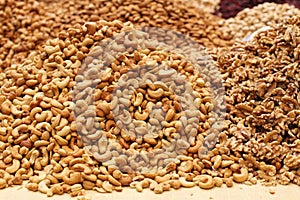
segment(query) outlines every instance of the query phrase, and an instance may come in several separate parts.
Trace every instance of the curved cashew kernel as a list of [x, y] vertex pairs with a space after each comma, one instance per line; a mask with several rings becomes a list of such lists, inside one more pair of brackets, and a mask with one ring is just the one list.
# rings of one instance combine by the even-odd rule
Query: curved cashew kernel
[[58, 88], [63, 89], [68, 85], [70, 81], [70, 77], [68, 75], [66, 78], [61, 81], [57, 81], [56, 84], [58, 87]]
[[21, 168], [15, 173], [15, 177], [25, 177], [23, 176], [24, 174], [26, 178], [27, 175], [26, 172], [27, 174], [27, 170], [23, 168]]
[[215, 186], [220, 187], [222, 186], [223, 182], [222, 178], [218, 177], [214, 177], [213, 179], [215, 183]]
[[23, 178], [21, 177], [13, 177], [12, 180], [11, 179], [8, 183], [8, 185], [13, 185], [11, 184], [17, 185], [21, 185], [23, 182]]
[[111, 175], [108, 175], [108, 181], [115, 186], [121, 186], [121, 183], [117, 180]]
[[175, 189], [179, 189], [181, 186], [181, 184], [179, 180], [170, 180], [166, 182], [169, 183], [171, 187]]
[[207, 175], [199, 175], [199, 182], [198, 184], [200, 188], [205, 189], [210, 189], [214, 187], [215, 183], [212, 177], [213, 176]]
[[176, 142], [176, 145], [177, 149], [181, 149], [185, 150], [189, 148], [190, 146], [190, 144], [186, 141], [182, 139], [178, 139]]
[[40, 122], [42, 123], [38, 123], [36, 126], [36, 129], [39, 130], [41, 130], [43, 128], [47, 130], [49, 132], [51, 132], [52, 128], [50, 124], [46, 122]]
[[99, 152], [100, 154], [104, 154], [107, 153], [108, 141], [107, 137], [105, 135], [101, 135], [103, 136], [99, 139], [98, 144]]
[[139, 92], [140, 93], [137, 93], [135, 100], [133, 103], [134, 106], [140, 106], [142, 104], [143, 100], [143, 94]]
[[31, 151], [30, 157], [29, 160], [30, 164], [34, 164], [35, 161], [39, 155], [39, 151], [35, 149], [36, 150]]
[[3, 114], [5, 114], [9, 115], [11, 111], [10, 107], [11, 107], [12, 104], [8, 99], [4, 101], [1, 106], [1, 110]]
[[172, 120], [175, 114], [174, 108], [173, 110], [172, 108], [167, 111], [165, 120], [168, 122]]
[[20, 167], [20, 161], [16, 159], [15, 160], [14, 158], [13, 163], [10, 167], [7, 167], [5, 171], [11, 174], [17, 171]]
[[90, 174], [88, 175], [84, 173], [82, 175], [85, 180], [92, 182], [96, 182], [97, 180], [97, 176], [94, 174]]
[[6, 188], [7, 184], [6, 180], [2, 178], [0, 178], [0, 189]]
[[36, 147], [36, 148], [49, 145], [50, 142], [45, 140], [39, 140], [34, 142], [34, 147]]
[[172, 188], [171, 187], [170, 183], [166, 182], [162, 182], [164, 183], [159, 183], [162, 185], [163, 191], [168, 191]]
[[149, 115], [149, 112], [146, 110], [145, 110], [141, 113], [137, 111], [134, 113], [134, 115], [135, 119], [143, 121], [147, 119]]
[[52, 175], [56, 178], [60, 180], [64, 179], [62, 178], [68, 175], [69, 173], [69, 168], [65, 167], [67, 168], [64, 168], [62, 172], [58, 173], [54, 172]]
[[34, 183], [38, 183], [46, 178], [46, 174], [44, 173], [42, 174], [41, 174], [38, 176], [34, 175], [36, 176], [31, 176], [29, 179], [30, 182]]
[[55, 128], [56, 130], [60, 130], [64, 127], [68, 125], [69, 121], [65, 118], [61, 118], [59, 125], [56, 127]]
[[46, 120], [48, 116], [48, 112], [47, 111], [43, 111], [43, 112], [40, 113], [42, 114], [38, 114], [38, 112], [35, 116], [36, 121], [38, 122], [42, 122], [46, 121]]
[[[124, 110], [122, 115], [120, 115], [118, 116], [120, 120], [122, 123], [127, 125], [131, 123], [132, 121], [131, 114], [126, 110]], [[118, 125], [118, 120], [117, 123]]]
[[17, 159], [18, 160], [22, 159], [22, 156], [19, 152], [20, 146], [18, 145], [14, 146], [13, 146], [11, 150], [11, 151], [13, 158]]
[[[144, 126], [139, 126], [135, 128], [136, 133], [139, 135], [144, 135], [148, 133], [148, 128]], [[135, 142], [137, 146], [139, 144]]]
[[[152, 136], [148, 134], [146, 134], [146, 136], [145, 134], [143, 138], [145, 142], [146, 143], [150, 143], [148, 144], [156, 145], [157, 143], [156, 139]], [[157, 159], [149, 162], [151, 162], [151, 164], [155, 165], [156, 163], [154, 162], [157, 162]]]
[[28, 125], [24, 124], [22, 124], [18, 126], [12, 130], [12, 136], [16, 138], [19, 137], [19, 131], [27, 131], [28, 129]]
[[56, 183], [58, 184], [54, 184], [53, 187], [52, 185], [50, 189], [53, 195], [54, 194], [62, 195], [64, 192], [63, 188], [60, 183]]
[[58, 126], [61, 119], [61, 114], [56, 115], [58, 116], [52, 118], [51, 121], [52, 123], [51, 124], [52, 128], [54, 128]]
[[83, 181], [83, 183], [82, 184], [84, 189], [89, 190], [93, 189], [95, 187], [95, 183], [90, 181], [85, 181], [87, 180]]
[[47, 186], [51, 183], [50, 182], [49, 180], [43, 180], [38, 183], [38, 188], [39, 192], [46, 194], [50, 191], [49, 187]]
[[179, 178], [180, 184], [184, 187], [188, 187], [186, 188], [194, 187], [195, 183], [194, 182], [190, 182], [186, 181], [185, 177], [181, 177]]
[[45, 178], [49, 180], [51, 184], [56, 184], [60, 182], [53, 176], [49, 174], [46, 176], [47, 177]]
[[60, 136], [59, 135], [55, 135], [53, 136], [55, 140], [56, 140], [59, 145], [64, 146], [68, 145], [68, 141]]
[[43, 166], [43, 167], [47, 165], [48, 165], [49, 159], [49, 157], [48, 152], [46, 147], [44, 147], [43, 146], [42, 151], [43, 156], [40, 162], [41, 166]]
[[141, 182], [139, 182], [135, 181], [137, 182], [132, 182], [130, 185], [135, 188], [137, 192], [142, 192], [143, 190], [143, 188]]
[[102, 187], [106, 192], [111, 193], [112, 192], [114, 187], [113, 188], [113, 184], [112, 186], [108, 181], [104, 181], [102, 184]]
[[223, 182], [224, 180], [227, 187], [232, 187], [233, 186], [233, 182], [232, 178], [225, 178], [224, 177]]
[[176, 169], [178, 169], [178, 171], [186, 172], [190, 172], [193, 168], [193, 162], [190, 160], [182, 162], [181, 162], [180, 166]]
[[76, 158], [74, 159], [69, 162], [69, 166], [71, 167], [76, 164], [83, 163], [85, 163], [85, 160], [82, 158]]
[[187, 151], [190, 153], [197, 153], [199, 149], [202, 145], [203, 142], [199, 140], [197, 140], [195, 145], [191, 147], [189, 147]]
[[70, 187], [71, 188], [71, 192], [78, 191], [82, 189], [82, 185], [80, 184], [75, 184]]
[[240, 183], [245, 182], [248, 178], [248, 169], [244, 167], [240, 169], [240, 172], [242, 173], [233, 173], [233, 180], [236, 182]]
[[172, 127], [169, 127], [165, 129], [164, 132], [167, 137], [171, 136], [173, 133], [176, 133], [176, 128]]
[[224, 168], [229, 166], [235, 163], [233, 160], [222, 160], [221, 167]]
[[114, 178], [119, 179], [122, 177], [122, 172], [121, 171], [117, 169], [118, 170], [114, 170], [112, 174]]
[[71, 131], [70, 126], [65, 126], [64, 128], [57, 132], [57, 136], [58, 134], [59, 136], [63, 137], [67, 136], [70, 132]]
[[23, 113], [23, 111], [18, 110], [16, 106], [12, 105], [11, 108], [11, 113], [14, 115], [19, 115]]
[[132, 181], [132, 177], [128, 175], [122, 175], [122, 176], [119, 180], [119, 181], [122, 185], [123, 186], [129, 186]]
[[214, 162], [212, 167], [214, 168], [212, 169], [216, 169], [215, 170], [219, 168], [222, 163], [222, 157], [220, 155], [216, 155], [213, 160]]
[[57, 46], [45, 46], [45, 48], [44, 48], [47, 54], [50, 55], [60, 51], [60, 49], [59, 45], [55, 45]]
[[[63, 176], [62, 179], [65, 183], [69, 185], [73, 185], [77, 183], [81, 183], [82, 181], [82, 177], [80, 172], [75, 172], [71, 174], [70, 173], [70, 178], [66, 176]], [[54, 174], [53, 175], [54, 177]]]
[[164, 191], [163, 190], [162, 184], [157, 184], [154, 189], [155, 194], [160, 194]]
[[165, 91], [161, 88], [156, 89], [158, 90], [152, 90], [148, 89], [147, 92], [149, 95], [151, 97], [155, 99], [158, 99], [163, 96], [164, 92]]
[[0, 170], [0, 177], [4, 179], [5, 181], [6, 179], [6, 182], [10, 181], [12, 178], [12, 176], [7, 172], [1, 169]]
[[25, 187], [29, 190], [32, 191], [37, 192], [38, 190], [38, 184], [36, 183], [27, 183]]
[[12, 128], [14, 128], [22, 124], [23, 122], [23, 120], [21, 119], [15, 119], [13, 123], [11, 125]]
[[63, 103], [62, 105], [61, 103], [54, 99], [53, 98], [50, 102], [51, 105], [62, 110], [63, 109], [64, 109]]
[[107, 101], [102, 101], [104, 102], [100, 102], [97, 104], [97, 108], [98, 108], [104, 112], [105, 114], [109, 114], [109, 113], [111, 110], [111, 104], [106, 102]]

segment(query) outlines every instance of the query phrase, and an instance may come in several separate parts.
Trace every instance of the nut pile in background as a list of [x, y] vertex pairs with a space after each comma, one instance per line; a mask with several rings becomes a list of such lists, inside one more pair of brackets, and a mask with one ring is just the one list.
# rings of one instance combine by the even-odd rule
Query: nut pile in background
[[[299, 68], [297, 64], [299, 57], [299, 18], [295, 17], [285, 21], [273, 14], [269, 20], [279, 24], [261, 33], [248, 43], [238, 43], [230, 49], [219, 49], [215, 47], [230, 46], [235, 38], [240, 39], [246, 36], [253, 28], [248, 29], [239, 36], [235, 27], [230, 25], [232, 21], [227, 22], [208, 13], [196, 10], [176, 1], [150, 1], [145, 3], [130, 1], [122, 1], [122, 5], [117, 1], [105, 1], [97, 3], [65, 1], [38, 3], [34, 1], [23, 3], [16, 1], [0, 1], [3, 11], [0, 16], [6, 20], [1, 20], [2, 26], [0, 38], [1, 47], [0, 100], [1, 107], [0, 148], [0, 188], [22, 184], [25, 179], [30, 181], [25, 185], [29, 190], [42, 192], [50, 196], [57, 194], [69, 193], [73, 196], [84, 195], [84, 190], [93, 189], [100, 192], [122, 191], [122, 186], [129, 186], [139, 191], [149, 188], [157, 194], [174, 188], [198, 186], [205, 189], [226, 185], [230, 188], [234, 182], [254, 184], [260, 179], [267, 185], [294, 183], [300, 185], [299, 153], [300, 149], [299, 132]], [[113, 165], [103, 166], [86, 150], [76, 128], [75, 119], [72, 113], [72, 91], [75, 84], [75, 78], [85, 57], [100, 41], [121, 32], [135, 29], [132, 23], [116, 21], [114, 19], [132, 22], [138, 26], [156, 26], [173, 29], [191, 36], [198, 42], [218, 53], [214, 55], [224, 80], [228, 112], [226, 121], [227, 125], [221, 133], [216, 147], [205, 156], [198, 157], [198, 151], [202, 142], [195, 143], [187, 154], [154, 175], [146, 174], [123, 173]], [[249, 27], [255, 26], [255, 19], [243, 18], [235, 20], [238, 28], [250, 22]], [[272, 8], [279, 13], [290, 8], [272, 3]], [[100, 89], [98, 95], [104, 99], [111, 96]], [[101, 105], [97, 114], [106, 114]], [[219, 28], [220, 24], [231, 30], [225, 31]], [[245, 10], [246, 15], [253, 16], [250, 10]], [[123, 140], [123, 148], [131, 146]], [[259, 6], [253, 10], [260, 9], [265, 10], [264, 6]], [[201, 133], [196, 138], [201, 142]], [[298, 13], [298, 9], [293, 9], [292, 13]], [[293, 15], [286, 11], [287, 16]]]
[[275, 26], [282, 23], [285, 20], [290, 17], [297, 16], [300, 14], [300, 10], [291, 5], [285, 4], [265, 3], [250, 9], [247, 8], [240, 12], [234, 17], [226, 20], [220, 21], [220, 25], [221, 27], [219, 31], [226, 35], [230, 35], [234, 40], [241, 40], [246, 37], [250, 35], [254, 32], [266, 26], [274, 27]]
[[260, 4], [262, 4], [268, 2], [272, 2], [278, 4], [282, 4], [287, 3], [285, 4], [293, 5], [298, 8], [300, 8], [300, 4], [299, 1], [295, 0], [221, 0], [219, 5], [219, 9], [216, 10], [216, 14], [221, 16], [226, 19], [236, 16], [238, 13], [247, 8], [252, 8]]
[[141, 2], [132, 0], [120, 1], [83, 1], [79, 0], [71, 1], [38, 1], [32, 0], [26, 1], [20, 0], [16, 1], [10, 0], [2, 0], [0, 3], [0, 26], [2, 27], [0, 31], [0, 62], [1, 68], [5, 68], [13, 64], [23, 62], [32, 50], [35, 50], [42, 46], [43, 42], [48, 39], [57, 37], [58, 33], [69, 28], [73, 28], [76, 24], [82, 25], [86, 22], [95, 21], [102, 19], [109, 21], [120, 20], [124, 22], [129, 21], [140, 27], [161, 27], [179, 31], [192, 37], [202, 44], [207, 47], [212, 47], [227, 46], [233, 43], [221, 34], [223, 33], [217, 31], [218, 27], [218, 22], [222, 19], [204, 11], [203, 6], [199, 7], [197, 2], [193, 7], [183, 0], [156, 1], [150, 0]]

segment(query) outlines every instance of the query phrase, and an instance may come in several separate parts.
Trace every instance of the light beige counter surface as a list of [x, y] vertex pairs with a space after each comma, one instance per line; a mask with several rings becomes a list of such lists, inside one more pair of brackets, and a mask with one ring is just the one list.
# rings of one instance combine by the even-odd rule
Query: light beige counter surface
[[[146, 189], [140, 193], [136, 192], [134, 189], [126, 188], [123, 189], [123, 192], [115, 192], [108, 194], [102, 194], [92, 191], [88, 191], [85, 196], [92, 200], [153, 200], [181, 200], [185, 199], [196, 200], [262, 200], [300, 200], [300, 187], [295, 185], [281, 186], [273, 187], [275, 191], [275, 194], [270, 194], [269, 191], [271, 187], [267, 187], [258, 185], [251, 186], [236, 184], [232, 188], [228, 188], [224, 186], [221, 188], [215, 188], [211, 190], [203, 190], [198, 187], [190, 188], [182, 188], [178, 190], [172, 190], [158, 195], [148, 189]], [[0, 190], [0, 200], [42, 200], [46, 199], [53, 200], [75, 200], [78, 198], [72, 198], [67, 194], [60, 196], [57, 195], [50, 198], [46, 197], [46, 195], [36, 192], [30, 192], [25, 188], [17, 187], [12, 188], [8, 188], [4, 190]]]

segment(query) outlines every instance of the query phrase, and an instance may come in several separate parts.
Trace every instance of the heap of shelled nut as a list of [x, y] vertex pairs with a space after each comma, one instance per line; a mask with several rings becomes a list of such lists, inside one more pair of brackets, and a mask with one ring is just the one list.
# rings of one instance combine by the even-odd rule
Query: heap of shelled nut
[[298, 8], [300, 8], [300, 4], [299, 1], [295, 0], [221, 0], [219, 4], [219, 9], [216, 10], [216, 14], [221, 16], [226, 19], [236, 16], [237, 14], [247, 8], [252, 8], [258, 5], [268, 2], [272, 2], [278, 4], [287, 4], [292, 5]]
[[133, 0], [119, 1], [115, 0], [111, 1], [84, 1], [80, 0], [74, 1], [36, 1], [32, 0], [26, 1], [2, 0], [0, 3], [0, 62], [1, 68], [5, 68], [13, 64], [23, 62], [25, 58], [29, 55], [31, 51], [39, 49], [44, 42], [48, 39], [57, 37], [58, 33], [73, 27], [77, 24], [83, 25], [85, 22], [103, 19], [108, 21], [119, 20], [124, 22], [129, 21], [138, 26], [146, 27], [153, 26], [176, 30], [195, 38], [202, 44], [207, 47], [226, 46], [233, 43], [224, 38], [222, 33], [217, 31], [218, 23], [222, 19], [204, 11], [203, 6], [196, 8], [181, 0], [156, 1], [150, 0], [141, 2]]
[[293, 17], [288, 19], [283, 23], [278, 24], [278, 28], [265, 31], [258, 33], [253, 40], [248, 43], [230, 48], [231, 52], [221, 53], [218, 57], [218, 64], [224, 79], [224, 84], [226, 88], [226, 98], [228, 113], [228, 119], [233, 123], [226, 132], [228, 138], [227, 145], [231, 155], [235, 155], [243, 161], [249, 168], [254, 175], [265, 180], [265, 184], [276, 184], [276, 181], [281, 184], [287, 184], [292, 182], [300, 186], [300, 126], [299, 122], [300, 104], [299, 77], [300, 73], [299, 68], [299, 59], [300, 31], [299, 27], [300, 23], [300, 17]]
[[220, 31], [224, 34], [229, 35], [233, 38], [230, 39], [241, 40], [250, 35], [257, 30], [266, 26], [270, 26], [273, 27], [283, 22], [287, 18], [299, 15], [300, 14], [300, 10], [291, 5], [285, 4], [268, 3], [264, 3], [250, 9], [247, 8], [238, 13], [236, 16], [220, 22], [220, 27], [221, 25]]
[[[1, 117], [2, 121], [1, 138], [1, 159], [0, 163], [1, 173], [1, 188], [16, 184], [20, 184], [25, 180], [29, 179], [29, 183], [25, 186], [30, 190], [43, 192], [50, 196], [67, 192], [74, 196], [83, 194], [83, 189], [94, 189], [101, 192], [121, 191], [123, 186], [130, 185], [140, 191], [139, 182], [143, 179], [142, 187], [151, 187], [156, 193], [160, 193], [173, 187], [177, 188], [181, 186], [188, 187], [194, 186], [193, 178], [202, 187], [212, 187], [212, 177], [199, 171], [204, 166], [198, 157], [198, 150], [204, 141], [204, 137], [210, 135], [204, 131], [210, 127], [210, 121], [214, 121], [214, 116], [210, 114], [214, 106], [211, 103], [209, 91], [205, 89], [205, 82], [194, 73], [194, 66], [183, 60], [182, 56], [169, 54], [156, 50], [152, 45], [140, 52], [135, 52], [131, 55], [127, 55], [130, 60], [123, 56], [111, 65], [111, 69], [117, 70], [113, 74], [103, 78], [94, 95], [96, 102], [100, 99], [104, 100], [97, 103], [97, 115], [100, 121], [99, 126], [105, 128], [104, 132], [92, 134], [92, 129], [86, 137], [82, 136], [83, 140], [87, 138], [97, 144], [91, 143], [85, 148], [77, 131], [81, 132], [83, 124], [89, 124], [88, 116], [79, 123], [74, 121], [72, 96], [74, 92], [72, 88], [78, 82], [76, 86], [82, 92], [75, 95], [75, 103], [81, 110], [85, 110], [87, 100], [78, 99], [77, 96], [86, 97], [84, 85], [89, 85], [89, 80], [81, 80], [80, 75], [76, 76], [84, 59], [88, 53], [95, 54], [89, 51], [106, 37], [110, 37], [119, 32], [133, 29], [130, 24], [124, 25], [118, 21], [109, 22], [100, 21], [87, 23], [82, 27], [74, 28], [62, 33], [55, 39], [47, 41], [43, 49], [39, 54], [34, 53], [22, 64], [12, 66], [6, 69], [5, 73], [1, 73]], [[196, 103], [199, 107], [194, 115], [201, 114], [199, 128], [204, 134], [197, 134], [197, 130], [185, 129], [190, 144], [183, 139], [176, 141], [173, 148], [172, 138], [178, 138], [176, 131], [183, 125], [176, 121], [182, 114], [180, 106], [172, 94], [161, 84], [154, 83], [139, 89], [140, 93], [145, 95], [143, 91], [149, 92], [149, 97], [154, 103], [160, 100], [164, 103], [156, 105], [165, 107], [166, 115], [165, 128], [160, 136], [145, 135], [138, 143], [138, 139], [117, 130], [112, 120], [110, 112], [105, 106], [113, 97], [109, 93], [114, 86], [104, 81], [117, 79], [121, 74], [126, 72], [126, 65], [131, 66], [136, 62], [140, 64], [144, 63], [148, 65], [154, 61], [161, 62], [165, 59], [167, 64], [187, 77], [190, 81], [195, 83], [191, 86], [196, 90]], [[171, 148], [183, 155], [174, 156], [174, 162], [169, 162], [162, 168], [156, 169], [155, 173], [135, 173], [121, 169], [114, 165], [101, 165], [111, 157], [106, 158], [107, 153], [117, 154], [119, 149], [107, 151], [108, 140], [100, 134], [105, 134], [106, 138], [115, 139], [121, 148], [132, 150], [137, 149], [148, 151], [153, 151], [162, 147]], [[138, 110], [133, 114], [137, 123], [143, 123], [144, 115], [152, 104], [142, 101], [147, 106], [146, 110]], [[120, 157], [117, 161], [122, 166], [129, 164], [134, 170], [139, 163]], [[164, 157], [157, 156], [158, 163], [164, 160], [166, 154], [160, 154]], [[218, 157], [216, 166], [221, 164], [220, 155]], [[161, 71], [168, 76], [170, 71]], [[155, 90], [156, 84], [160, 85], [160, 89]], [[123, 41], [129, 45], [134, 45], [129, 41]], [[189, 118], [186, 124], [193, 123]], [[146, 109], [141, 104], [140, 109]], [[216, 178], [220, 184], [221, 178]], [[188, 117], [192, 114], [187, 113]]]
[[[139, 191], [148, 187], [158, 193], [174, 188], [199, 186], [206, 189], [223, 185], [232, 186], [233, 181], [240, 182], [256, 183], [257, 178], [261, 178], [274, 185], [276, 179], [281, 183], [286, 184], [292, 182], [299, 184], [299, 156], [297, 152], [299, 142], [293, 116], [297, 117], [297, 103], [292, 107], [283, 107], [285, 100], [272, 96], [272, 87], [280, 88], [285, 86], [284, 82], [278, 85], [270, 84], [265, 84], [269, 89], [270, 95], [267, 99], [273, 98], [275, 101], [267, 101], [265, 106], [263, 100], [268, 90], [260, 87], [259, 97], [253, 97], [256, 92], [250, 85], [251, 81], [245, 80], [248, 74], [240, 71], [245, 68], [238, 67], [244, 62], [249, 64], [249, 70], [256, 63], [266, 64], [272, 62], [268, 49], [272, 42], [285, 42], [285, 47], [290, 41], [291, 46], [284, 50], [276, 43], [274, 52], [281, 56], [278, 62], [278, 70], [282, 68], [275, 77], [267, 80], [285, 81], [282, 74], [287, 69], [284, 65], [291, 61], [282, 53], [292, 51], [297, 59], [297, 52], [292, 45], [297, 37], [287, 34], [293, 29], [297, 35], [297, 27], [292, 24], [283, 26], [277, 33], [273, 30], [263, 33], [251, 43], [241, 47], [237, 53], [219, 56], [219, 64], [225, 80], [229, 113], [228, 118], [231, 123], [220, 135], [218, 145], [206, 155], [199, 157], [198, 150], [201, 146], [202, 134], [197, 135], [200, 145], [196, 142], [187, 150], [186, 155], [179, 156], [175, 162], [170, 162], [164, 170], [159, 171], [154, 175], [150, 173], [141, 174], [127, 173], [123, 172], [114, 165], [103, 166], [95, 160], [92, 154], [84, 148], [77, 131], [76, 124], [72, 115], [72, 88], [75, 84], [74, 79], [83, 60], [94, 44], [121, 31], [134, 29], [128, 24], [124, 25], [118, 21], [110, 22], [101, 21], [96, 23], [88, 23], [82, 27], [71, 29], [65, 34], [60, 34], [59, 38], [47, 41], [46, 45], [40, 55], [34, 55], [23, 64], [8, 69], [6, 73], [2, 73], [1, 104], [2, 131], [1, 136], [1, 188], [14, 184], [20, 184], [25, 180], [29, 178], [28, 189], [45, 193], [50, 196], [67, 192], [74, 196], [84, 194], [83, 189], [94, 189], [100, 192], [122, 191], [122, 186], [129, 185]], [[264, 107], [273, 106], [283, 118], [277, 121], [278, 125], [276, 129], [272, 130], [272, 124], [277, 122], [272, 120], [264, 126], [258, 123], [262, 122], [261, 113], [268, 115], [268, 111]], [[119, 142], [123, 148], [136, 148], [135, 144], [126, 146], [126, 141], [133, 144], [132, 137], [122, 143], [119, 137]], [[292, 89], [298, 78], [291, 75], [290, 87], [291, 93], [298, 91]], [[250, 92], [243, 94], [239, 85], [240, 81], [245, 81], [245, 91], [248, 87]], [[101, 98], [110, 98], [105, 89], [98, 91]], [[150, 142], [150, 144], [139, 148], [154, 148], [155, 144]], [[157, 52], [153, 52], [153, 58], [160, 59]], [[98, 114], [105, 113], [105, 109], [101, 106]], [[152, 54], [148, 51], [144, 51], [142, 57]], [[100, 87], [108, 89], [110, 85], [105, 84]], [[281, 131], [285, 127], [290, 128], [295, 127], [291, 130]], [[263, 85], [264, 81], [251, 82]], [[234, 75], [234, 70], [238, 70], [239, 76]], [[252, 72], [252, 79], [259, 75]], [[120, 61], [114, 64], [117, 70]], [[260, 154], [259, 159], [251, 154]], [[257, 59], [266, 60], [259, 62], [252, 61]], [[290, 117], [291, 121], [287, 120], [284, 114]], [[269, 116], [274, 115], [271, 108]], [[123, 165], [129, 162], [123, 159]], [[99, 150], [104, 146], [102, 142]]]
[[[97, 59], [103, 52], [97, 48], [104, 40], [123, 32], [136, 30], [131, 22], [111, 21], [118, 18], [124, 21], [132, 21], [144, 27], [149, 25], [175, 29], [196, 38], [199, 43], [209, 47], [230, 45], [233, 37], [240, 39], [250, 32], [251, 28], [238, 37], [235, 28], [222, 36], [223, 31], [217, 28], [221, 19], [206, 13], [198, 13], [192, 8], [182, 5], [176, 1], [150, 1], [146, 4], [132, 1], [112, 2], [88, 3], [84, 1], [77, 3], [60, 1], [51, 3], [57, 7], [46, 8], [44, 12], [37, 8], [28, 9], [29, 13], [39, 12], [41, 18], [35, 15], [35, 23], [27, 22], [24, 16], [20, 30], [9, 32], [15, 24], [9, 24], [9, 20], [5, 21], [4, 37], [0, 38], [1, 43], [11, 40], [4, 47], [0, 76], [0, 188], [22, 184], [25, 179], [30, 181], [25, 185], [29, 190], [42, 192], [50, 196], [56, 194], [69, 193], [73, 196], [83, 195], [85, 190], [93, 189], [99, 192], [121, 191], [123, 186], [129, 186], [139, 191], [149, 188], [157, 194], [174, 188], [198, 186], [207, 189], [225, 184], [229, 187], [233, 186], [233, 181], [254, 184], [261, 178], [267, 185], [295, 183], [300, 186], [299, 97], [299, 68], [297, 64], [299, 57], [299, 32], [300, 18], [293, 17], [285, 21], [274, 16], [269, 20], [279, 24], [261, 32], [247, 43], [239, 43], [228, 49], [221, 49], [213, 56], [221, 72], [226, 92], [226, 107], [228, 111], [216, 147], [204, 155], [202, 147], [206, 138], [215, 139], [216, 135], [209, 132], [215, 117], [214, 112], [220, 105], [213, 100], [208, 82], [216, 79], [214, 71], [209, 70], [211, 77], [202, 78], [202, 74], [196, 74], [197, 65], [191, 62], [179, 53], [166, 52], [153, 44], [146, 43], [143, 50], [134, 51], [120, 55], [107, 66], [103, 73], [93, 70], [84, 72], [90, 66], [100, 66], [108, 60]], [[190, 82], [195, 96], [196, 112], [191, 114], [184, 113], [176, 96], [169, 89], [174, 89], [174, 82], [170, 87], [152, 78], [144, 85], [138, 86], [133, 76], [121, 77], [138, 65], [154, 66], [158, 63], [162, 66], [170, 66], [172, 70], [166, 70], [158, 74], [166, 79], [175, 70]], [[4, 10], [7, 19], [14, 18], [15, 12], [25, 16], [21, 8], [23, 4], [10, 1], [4, 1], [9, 2]], [[186, 114], [186, 126], [199, 114], [199, 127], [196, 131], [192, 125], [184, 130], [185, 137], [177, 133], [182, 127], [181, 123], [175, 122]], [[139, 128], [136, 135], [125, 129], [153, 124], [164, 129], [158, 134], [147, 134], [143, 128]], [[50, 33], [45, 37], [36, 36], [30, 44], [30, 37], [37, 33], [26, 30], [27, 24], [32, 28], [39, 27], [42, 33]], [[152, 159], [151, 151], [165, 148], [171, 150], [157, 159]], [[158, 167], [149, 173], [139, 166], [148, 163]], [[290, 7], [272, 4], [278, 13]], [[129, 85], [137, 90], [133, 93], [128, 93], [123, 87]], [[138, 46], [132, 41], [117, 41], [126, 43], [129, 48]], [[39, 24], [38, 19], [51, 19], [49, 24]], [[95, 93], [89, 93], [91, 84], [96, 86]], [[131, 158], [135, 152], [141, 153], [141, 158]], [[248, 18], [236, 22], [238, 28]], [[126, 114], [116, 118], [112, 115], [121, 112]], [[89, 108], [95, 105], [96, 116]], [[185, 43], [178, 42], [177, 46], [184, 48]], [[151, 116], [151, 110], [157, 110], [158, 114]], [[53, 39], [46, 41], [42, 47], [42, 41], [49, 37]], [[22, 53], [14, 57], [19, 48]], [[114, 141], [114, 147], [109, 145], [109, 141]], [[18, 63], [27, 56], [22, 65]], [[39, 4], [30, 1], [35, 7]], [[98, 132], [94, 127], [103, 129]], [[10, 5], [16, 6], [10, 11]], [[186, 92], [179, 88], [179, 93]], [[122, 151], [126, 156], [119, 156]], [[103, 18], [112, 22], [99, 20]], [[144, 37], [138, 35], [136, 40]], [[115, 83], [120, 79], [121, 85]], [[119, 45], [111, 48], [119, 49]], [[174, 139], [181, 139], [174, 143]], [[4, 5], [0, 0], [0, 6]], [[129, 167], [119, 168], [125, 165]]]

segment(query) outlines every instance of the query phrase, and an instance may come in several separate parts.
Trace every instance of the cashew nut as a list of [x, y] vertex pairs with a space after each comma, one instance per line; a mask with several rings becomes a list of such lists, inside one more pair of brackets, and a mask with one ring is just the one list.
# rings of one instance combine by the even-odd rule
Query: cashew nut
[[194, 187], [195, 183], [193, 182], [186, 181], [185, 177], [180, 177], [179, 180], [180, 184], [184, 187], [185, 187], [189, 188]]
[[212, 177], [213, 176], [207, 175], [199, 175], [199, 182], [198, 184], [200, 188], [205, 189], [210, 189], [214, 187], [215, 183]]
[[12, 174], [17, 171], [20, 167], [20, 161], [16, 159], [13, 159], [13, 164], [9, 167], [6, 168], [6, 172], [10, 173], [11, 174]]
[[164, 92], [165, 91], [161, 88], [156, 89], [158, 90], [154, 90], [148, 89], [147, 92], [149, 95], [151, 97], [155, 99], [158, 99], [163, 96]]
[[43, 180], [38, 183], [38, 188], [39, 192], [46, 194], [50, 191], [50, 188], [48, 187], [50, 183], [50, 181], [46, 179], [47, 180]]
[[233, 180], [236, 182], [240, 183], [245, 182], [248, 178], [248, 169], [244, 167], [240, 169], [240, 173], [233, 173]]
[[2, 178], [0, 178], [0, 189], [6, 188], [7, 184], [6, 180]]
[[114, 186], [110, 184], [109, 181], [104, 181], [102, 185], [102, 187], [106, 192], [111, 193], [112, 192], [114, 187], [112, 187]]
[[63, 176], [62, 179], [66, 184], [72, 185], [77, 183], [81, 183], [82, 181], [82, 177], [80, 172], [73, 172], [75, 173], [71, 173], [70, 176], [71, 177]]

